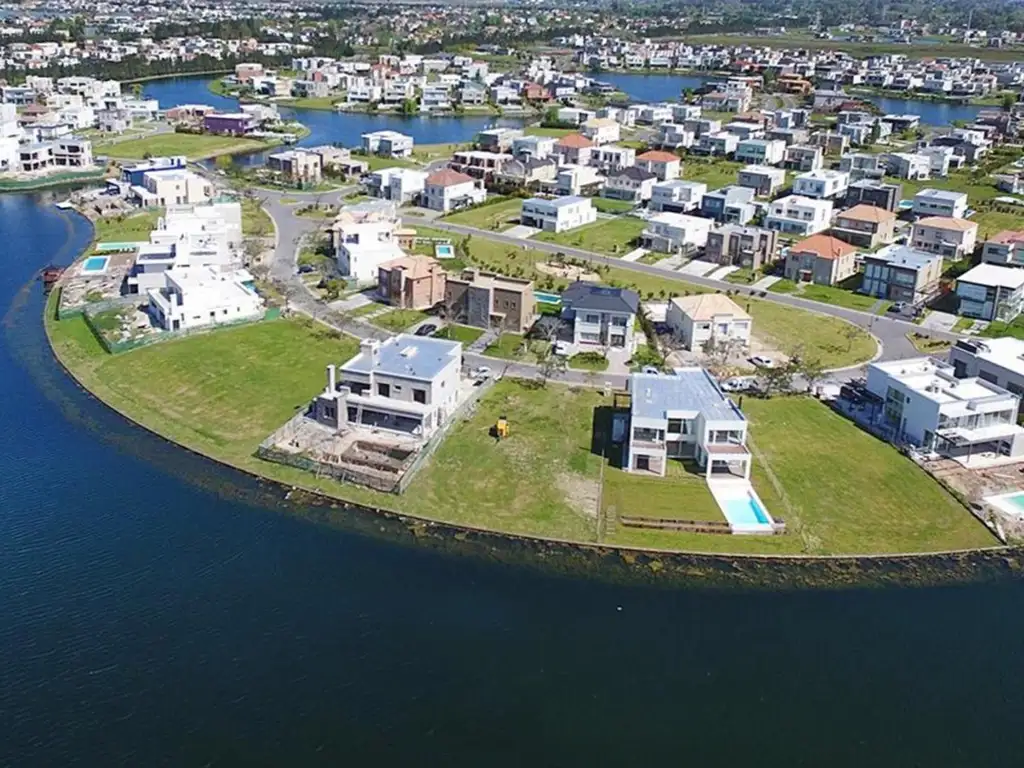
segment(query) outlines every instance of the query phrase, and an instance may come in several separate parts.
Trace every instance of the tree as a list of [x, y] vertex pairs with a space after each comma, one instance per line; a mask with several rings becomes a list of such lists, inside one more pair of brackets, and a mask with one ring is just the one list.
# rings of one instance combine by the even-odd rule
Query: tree
[[1001, 105], [1003, 110], [1009, 112], [1017, 101], [1017, 96], [1013, 93], [1004, 93], [1001, 98]]
[[135, 82], [137, 83], [132, 84], [131, 89], [132, 96], [137, 99], [141, 98], [143, 94], [143, 87], [141, 83]]
[[794, 371], [794, 366], [791, 360], [788, 363], [768, 368], [762, 369], [761, 376], [761, 384], [764, 395], [769, 398], [774, 394], [780, 392], [787, 391], [791, 388]]
[[797, 372], [805, 380], [808, 393], [813, 393], [817, 384], [825, 377], [826, 373], [824, 366], [820, 360], [815, 357], [810, 359], [800, 359], [797, 364]]
[[343, 282], [335, 277], [326, 282], [324, 289], [324, 299], [329, 302], [337, 300], [340, 296], [344, 286]]
[[549, 379], [562, 374], [567, 370], [567, 362], [563, 356], [553, 354], [553, 349], [551, 345], [547, 345], [537, 350], [536, 355], [538, 363], [538, 376], [542, 387], [545, 387]]

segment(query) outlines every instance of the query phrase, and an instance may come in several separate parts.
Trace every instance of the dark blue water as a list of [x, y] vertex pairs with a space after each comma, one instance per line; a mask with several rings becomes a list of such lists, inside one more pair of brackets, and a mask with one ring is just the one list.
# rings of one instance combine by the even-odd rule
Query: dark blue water
[[[279, 109], [283, 117], [296, 119], [310, 129], [310, 134], [300, 141], [299, 145], [312, 146], [328, 144], [356, 147], [360, 145], [362, 133], [380, 130], [396, 130], [413, 137], [416, 144], [431, 144], [465, 142], [470, 141], [480, 130], [497, 126], [521, 126], [522, 120], [487, 116], [435, 117], [353, 113], [336, 113], [332, 111], [288, 108], [283, 106]], [[182, 104], [209, 104], [223, 110], [238, 110], [238, 101], [211, 93], [208, 87], [209, 78], [193, 77], [154, 81], [147, 83], [144, 90], [145, 97], [158, 99], [163, 109]], [[261, 163], [264, 153], [237, 158], [244, 164]]]
[[68, 382], [46, 351], [40, 320], [42, 299], [33, 274], [45, 263], [68, 260], [90, 235], [82, 222], [25, 196], [0, 196], [0, 540], [0, 766], [556, 765], [973, 766], [1019, 765], [1023, 753], [1024, 585], [832, 593], [740, 593], [611, 586], [392, 543], [335, 527], [311, 523], [243, 478], [220, 470], [129, 427]]
[[640, 74], [604, 72], [594, 75], [599, 81], [611, 83], [634, 100], [641, 102], [655, 102], [679, 99], [684, 89], [697, 89], [704, 85], [708, 78], [686, 75], [664, 74]]
[[961, 120], [971, 122], [983, 107], [957, 104], [917, 99], [904, 99], [874, 96], [869, 96], [870, 100], [886, 113], [905, 114], [916, 114], [920, 116], [922, 124], [933, 126], [949, 126], [955, 121]]

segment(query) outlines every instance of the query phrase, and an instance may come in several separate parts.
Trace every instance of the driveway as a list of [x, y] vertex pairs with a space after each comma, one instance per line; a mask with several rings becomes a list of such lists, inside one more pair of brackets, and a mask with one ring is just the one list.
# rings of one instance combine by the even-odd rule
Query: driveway
[[920, 328], [935, 331], [951, 332], [953, 328], [959, 320], [958, 316], [944, 312], [932, 311], [924, 318], [920, 324]]
[[520, 224], [521, 225], [516, 225], [506, 230], [502, 233], [507, 236], [522, 239], [527, 239], [540, 232], [540, 229]]

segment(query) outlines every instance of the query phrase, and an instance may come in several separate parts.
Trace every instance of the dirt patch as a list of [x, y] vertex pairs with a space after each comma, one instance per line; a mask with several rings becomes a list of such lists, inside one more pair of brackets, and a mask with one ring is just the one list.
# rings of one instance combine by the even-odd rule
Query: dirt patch
[[601, 279], [598, 274], [583, 267], [542, 263], [536, 263], [537, 270], [544, 273], [573, 281], [584, 281], [597, 282]]
[[559, 490], [564, 494], [566, 502], [575, 510], [588, 518], [596, 519], [598, 502], [600, 493], [600, 483], [595, 479], [591, 479], [575, 473], [560, 473], [556, 478], [556, 484]]

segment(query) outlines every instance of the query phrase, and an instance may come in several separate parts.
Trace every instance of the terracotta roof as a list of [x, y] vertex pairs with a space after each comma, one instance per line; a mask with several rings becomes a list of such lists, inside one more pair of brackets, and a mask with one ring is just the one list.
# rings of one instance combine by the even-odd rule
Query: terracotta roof
[[852, 220], [878, 223], [894, 219], [896, 218], [896, 214], [888, 210], [867, 204], [859, 204], [851, 208], [838, 214], [838, 218], [854, 219]]
[[404, 271], [407, 277], [411, 279], [416, 279], [429, 276], [431, 273], [440, 268], [440, 263], [431, 257], [423, 255], [411, 255], [402, 257], [381, 264], [379, 268], [390, 270], [400, 269]]
[[473, 178], [465, 174], [449, 169], [442, 169], [431, 174], [427, 177], [425, 183], [428, 185], [446, 187], [473, 181]]
[[644, 161], [668, 163], [674, 161], [678, 161], [681, 159], [674, 154], [663, 151], [652, 150], [645, 152], [635, 159]]
[[593, 147], [593, 142], [581, 134], [575, 133], [571, 133], [562, 137], [556, 146], [567, 148], [578, 148]]
[[850, 244], [831, 236], [822, 234], [816, 234], [792, 246], [790, 253], [813, 253], [821, 258], [833, 260], [857, 251], [856, 247]]
[[1005, 230], [1000, 232], [993, 237], [990, 238], [988, 242], [992, 242], [1006, 245], [1024, 242], [1024, 231]]
[[915, 224], [949, 230], [965, 232], [978, 228], [978, 223], [958, 218], [939, 216], [930, 216], [918, 220]]
[[691, 319], [699, 321], [707, 321], [721, 315], [730, 315], [737, 319], [749, 319], [750, 317], [741, 307], [728, 297], [721, 294], [707, 293], [690, 296], [673, 298], [672, 303], [679, 307]]

